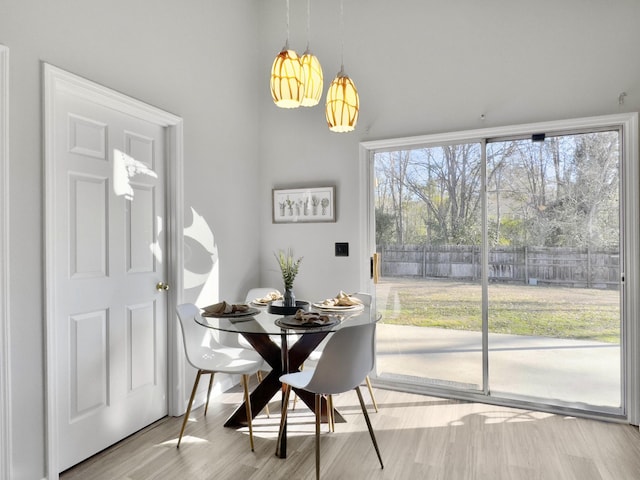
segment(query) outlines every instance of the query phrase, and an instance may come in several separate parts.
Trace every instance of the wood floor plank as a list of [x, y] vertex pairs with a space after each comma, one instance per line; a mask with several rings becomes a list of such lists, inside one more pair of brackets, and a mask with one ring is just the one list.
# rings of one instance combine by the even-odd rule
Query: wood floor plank
[[[347, 421], [336, 425], [334, 434], [323, 428], [321, 439], [321, 477], [328, 479], [392, 480], [422, 478], [433, 480], [545, 480], [557, 478], [587, 480], [628, 480], [640, 478], [640, 434], [637, 427], [496, 406], [450, 400], [385, 390], [375, 389], [380, 411], [370, 415], [385, 465], [381, 470], [354, 392], [336, 396], [335, 403]], [[179, 450], [176, 445], [182, 418], [165, 418], [60, 475], [62, 480], [90, 479], [95, 480], [154, 480], [187, 478], [195, 480], [245, 480], [315, 479], [314, 420], [312, 412], [300, 404], [290, 414], [288, 457], [283, 460], [275, 456], [275, 445], [279, 423], [278, 402], [272, 402], [270, 419], [263, 413], [256, 418], [254, 426], [255, 452], [250, 451], [247, 428], [236, 430], [223, 427], [224, 422], [241, 400], [241, 389], [234, 389], [213, 399], [205, 419], [202, 407], [193, 411]]]

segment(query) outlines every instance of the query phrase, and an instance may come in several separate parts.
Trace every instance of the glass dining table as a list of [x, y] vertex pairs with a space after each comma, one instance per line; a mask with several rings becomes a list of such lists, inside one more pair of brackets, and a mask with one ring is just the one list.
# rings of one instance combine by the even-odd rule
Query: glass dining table
[[[251, 310], [244, 315], [221, 317], [203, 316], [197, 319], [204, 326], [222, 332], [242, 335], [247, 341], [264, 359], [272, 369], [250, 395], [251, 410], [253, 418], [262, 410], [279, 391], [284, 392], [279, 379], [283, 374], [298, 371], [310, 354], [329, 334], [343, 328], [376, 321], [375, 316], [367, 305], [350, 309], [346, 308], [331, 310], [316, 310], [321, 314], [330, 317], [326, 326], [298, 326], [291, 316], [270, 313], [267, 306], [255, 307], [251, 304]], [[247, 425], [245, 402], [238, 406], [225, 423], [225, 427], [236, 428]], [[294, 389], [299, 398], [314, 412], [314, 394], [302, 390]], [[286, 458], [286, 434], [284, 434], [278, 449], [279, 457]], [[327, 422], [327, 404], [323, 397], [322, 404], [322, 421]], [[334, 413], [334, 422], [345, 421], [338, 411]]]

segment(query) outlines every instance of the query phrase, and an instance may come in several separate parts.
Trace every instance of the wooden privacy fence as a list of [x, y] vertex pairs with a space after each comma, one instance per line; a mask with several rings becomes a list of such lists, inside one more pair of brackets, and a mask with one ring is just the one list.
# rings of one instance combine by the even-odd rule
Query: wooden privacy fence
[[[620, 257], [618, 251], [592, 250], [585, 248], [523, 247], [493, 247], [489, 253], [488, 266], [488, 276], [491, 281], [518, 282], [532, 285], [543, 284], [557, 284], [576, 287], [603, 288], [617, 288], [620, 280]], [[450, 246], [396, 245], [378, 246], [378, 251], [381, 255], [381, 273], [383, 277], [414, 277], [476, 280], [481, 278], [481, 251], [479, 246], [456, 245]]]

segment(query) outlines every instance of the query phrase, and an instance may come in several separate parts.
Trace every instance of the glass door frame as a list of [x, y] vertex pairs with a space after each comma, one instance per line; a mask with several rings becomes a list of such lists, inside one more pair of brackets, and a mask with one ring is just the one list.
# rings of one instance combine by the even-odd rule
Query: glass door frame
[[[374, 176], [373, 167], [374, 153], [386, 151], [474, 142], [483, 144], [483, 169], [485, 169], [485, 147], [488, 140], [528, 136], [541, 132], [567, 133], [607, 128], [621, 130], [620, 150], [621, 202], [621, 245], [623, 249], [621, 272], [621, 338], [622, 406], [619, 412], [611, 413], [578, 409], [557, 405], [490, 396], [488, 389], [488, 322], [486, 305], [483, 305], [483, 329], [482, 352], [483, 388], [481, 392], [465, 391], [427, 386], [409, 386], [384, 382], [372, 374], [373, 380], [390, 388], [401, 389], [438, 396], [488, 403], [596, 418], [623, 421], [636, 425], [640, 422], [640, 297], [625, 292], [638, 292], [640, 288], [640, 196], [638, 189], [640, 174], [638, 140], [638, 112], [629, 113], [471, 130], [447, 133], [361, 142], [359, 151], [360, 163], [360, 225], [362, 252], [361, 284], [363, 289], [372, 293], [376, 290], [371, 278], [370, 258], [376, 247], [375, 239]], [[482, 248], [482, 269], [486, 271], [488, 260], [488, 249]], [[483, 302], [486, 302], [488, 283], [483, 274]], [[483, 218], [483, 243], [487, 246], [486, 218]], [[483, 182], [483, 215], [487, 215], [485, 187]]]

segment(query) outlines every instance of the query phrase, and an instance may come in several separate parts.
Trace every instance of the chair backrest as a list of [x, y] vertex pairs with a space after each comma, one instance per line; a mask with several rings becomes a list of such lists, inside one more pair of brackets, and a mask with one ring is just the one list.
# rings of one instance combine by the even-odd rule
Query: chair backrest
[[264, 297], [268, 294], [279, 289], [270, 287], [256, 287], [258, 288], [253, 288], [249, 290], [246, 296], [245, 300], [247, 303], [252, 301], [256, 299], [260, 299]]
[[368, 323], [349, 327], [345, 326], [335, 332], [325, 347], [312, 377], [305, 389], [314, 393], [331, 394], [341, 393], [352, 389], [359, 385], [371, 371], [374, 366], [375, 333], [376, 323]]
[[181, 327], [185, 351], [188, 362], [194, 367], [199, 369], [203, 367], [199, 365], [199, 359], [204, 358], [211, 353], [211, 349], [220, 347], [211, 334], [211, 330], [195, 322], [196, 318], [200, 317], [200, 310], [196, 305], [189, 303], [177, 305], [176, 309]]
[[357, 292], [350, 295], [360, 300], [365, 306], [371, 306], [372, 301], [372, 297], [371, 294], [362, 292]]

